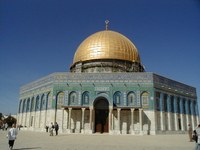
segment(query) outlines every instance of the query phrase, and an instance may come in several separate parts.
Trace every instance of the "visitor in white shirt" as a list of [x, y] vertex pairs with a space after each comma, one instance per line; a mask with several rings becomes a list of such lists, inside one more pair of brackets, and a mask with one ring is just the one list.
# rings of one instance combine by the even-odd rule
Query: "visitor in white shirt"
[[14, 143], [15, 140], [17, 136], [18, 132], [16, 128], [16, 126], [17, 125], [13, 124], [11, 129], [9, 129], [7, 137], [8, 137], [8, 139], [9, 149], [12, 150]]

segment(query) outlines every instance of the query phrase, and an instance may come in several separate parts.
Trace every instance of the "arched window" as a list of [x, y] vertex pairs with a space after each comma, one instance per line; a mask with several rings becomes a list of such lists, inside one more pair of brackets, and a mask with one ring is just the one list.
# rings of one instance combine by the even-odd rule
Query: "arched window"
[[174, 112], [174, 96], [170, 96], [170, 99], [171, 103], [170, 101], [171, 107], [171, 112]]
[[76, 104], [77, 96], [76, 92], [71, 92], [69, 96], [69, 105], [73, 105]]
[[158, 112], [160, 109], [160, 94], [161, 93], [157, 92], [155, 94], [155, 107]]
[[167, 94], [164, 94], [163, 99], [163, 111], [167, 112], [168, 111], [167, 106], [167, 102], [168, 104], [167, 100], [168, 96]]
[[188, 100], [188, 114], [192, 115], [191, 114], [191, 102], [192, 101]]
[[22, 112], [21, 111], [22, 105], [22, 100], [20, 100], [18, 113]]
[[190, 104], [191, 115], [194, 115], [194, 101], [192, 100], [191, 99]]
[[114, 93], [114, 98], [113, 96], [114, 102], [114, 104], [115, 106], [120, 105], [121, 101], [121, 92], [118, 91]]
[[34, 103], [35, 105], [34, 101], [34, 97], [32, 97], [31, 102], [31, 111], [34, 111]]
[[65, 105], [64, 104], [64, 92], [60, 92], [59, 94], [58, 92], [57, 99], [57, 109], [61, 109], [61, 106]]
[[193, 105], [193, 109], [194, 115], [198, 114], [196, 112], [196, 102], [194, 100]]
[[27, 103], [26, 112], [29, 112], [30, 110], [30, 98], [28, 98]]
[[38, 111], [40, 108], [39, 95], [38, 97], [37, 95], [36, 100], [35, 110]]
[[185, 114], [186, 113], [185, 106], [185, 99], [183, 99], [183, 112], [181, 113]]
[[82, 104], [84, 105], [88, 105], [89, 103], [89, 92], [87, 91], [83, 93], [82, 96]]
[[41, 100], [41, 108], [43, 111], [46, 107], [45, 95], [43, 93]]
[[143, 92], [141, 96], [142, 104], [142, 105], [146, 106], [149, 105], [149, 93], [147, 92]]
[[180, 98], [178, 96], [177, 101], [177, 113], [180, 113]]
[[50, 97], [52, 97], [51, 93], [48, 93], [47, 99], [48, 103], [47, 101], [48, 106], [46, 107], [51, 108], [52, 108], [52, 98]]
[[22, 112], [25, 112], [26, 104], [26, 100], [24, 100], [23, 103]]
[[128, 101], [128, 106], [133, 106], [136, 100], [136, 97], [134, 92], [130, 92], [129, 94], [128, 92], [127, 101], [128, 99], [127, 103]]

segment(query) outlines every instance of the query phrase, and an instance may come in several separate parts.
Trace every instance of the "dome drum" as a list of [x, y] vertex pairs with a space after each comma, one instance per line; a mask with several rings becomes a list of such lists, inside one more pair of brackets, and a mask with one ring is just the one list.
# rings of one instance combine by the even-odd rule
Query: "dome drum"
[[96, 59], [98, 60], [93, 60], [81, 62], [78, 62], [72, 65], [70, 69], [71, 72], [80, 72], [78, 73], [85, 72], [91, 73], [104, 72], [138, 72], [144, 72], [144, 68], [143, 67], [140, 63], [136, 62], [132, 62], [123, 60], [109, 59]]

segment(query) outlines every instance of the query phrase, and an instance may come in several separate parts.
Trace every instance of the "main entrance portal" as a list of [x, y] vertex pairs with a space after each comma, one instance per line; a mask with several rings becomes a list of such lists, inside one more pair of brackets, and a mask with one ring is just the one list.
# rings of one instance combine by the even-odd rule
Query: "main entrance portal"
[[109, 105], [108, 101], [104, 98], [101, 98], [97, 99], [94, 105], [95, 111], [95, 132], [104, 133], [108, 132], [108, 117], [109, 109]]

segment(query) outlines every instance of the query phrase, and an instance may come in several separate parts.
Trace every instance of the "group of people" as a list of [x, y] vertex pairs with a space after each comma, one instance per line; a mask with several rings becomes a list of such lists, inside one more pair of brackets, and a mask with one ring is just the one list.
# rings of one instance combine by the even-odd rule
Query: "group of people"
[[200, 124], [194, 129], [196, 130], [192, 130], [192, 128], [190, 124], [188, 124], [188, 128], [189, 140], [191, 142], [195, 141], [196, 146], [195, 144], [195, 150], [200, 150]]
[[5, 124], [3, 123], [0, 127], [0, 129], [5, 130], [7, 130], [8, 126], [8, 124], [6, 122]]
[[[188, 124], [188, 130], [189, 138], [190, 142], [195, 141], [196, 144], [195, 149], [196, 150], [200, 150], [200, 123], [195, 130], [192, 130], [192, 128], [190, 124]], [[17, 137], [18, 131], [16, 128], [16, 124], [14, 124], [13, 123], [12, 128], [9, 129], [7, 136], [8, 140], [9, 148], [11, 150], [13, 149], [14, 142]], [[57, 136], [58, 134], [59, 126], [56, 121], [55, 124], [51, 123], [50, 127], [46, 126], [46, 132], [48, 132], [48, 127], [49, 129], [50, 136], [53, 136], [53, 130], [55, 130]]]
[[[16, 129], [16, 124], [14, 124], [11, 126], [13, 127], [8, 130], [7, 139], [8, 137], [9, 150], [12, 150], [14, 145], [14, 143], [17, 137], [18, 131], [17, 127]], [[48, 133], [48, 128], [49, 128], [50, 136], [53, 136], [53, 130], [55, 130], [56, 134], [57, 136], [58, 134], [59, 126], [56, 121], [55, 124], [51, 123], [50, 128], [48, 126], [46, 126], [46, 130]]]
[[53, 132], [55, 129], [56, 135], [57, 137], [58, 134], [59, 126], [57, 122], [54, 123], [56, 124], [51, 123], [50, 127], [48, 126], [46, 126], [46, 131], [47, 133], [49, 128], [50, 137], [51, 136], [53, 136]]

